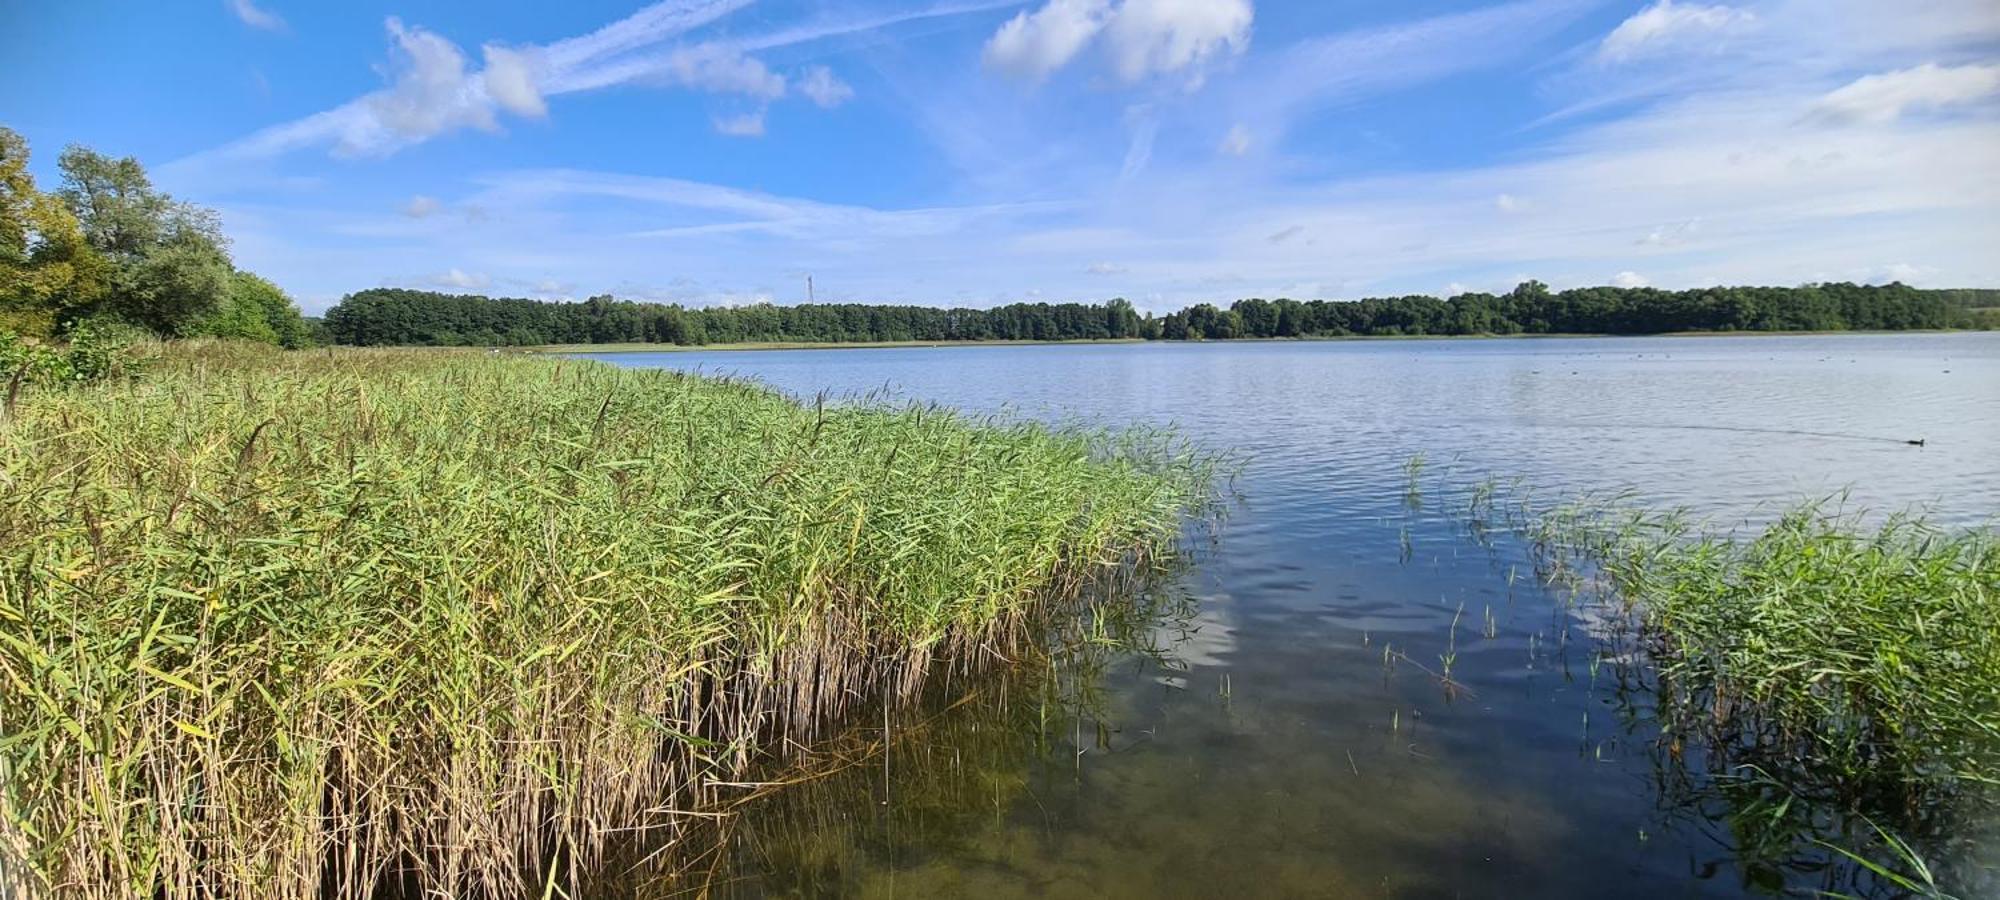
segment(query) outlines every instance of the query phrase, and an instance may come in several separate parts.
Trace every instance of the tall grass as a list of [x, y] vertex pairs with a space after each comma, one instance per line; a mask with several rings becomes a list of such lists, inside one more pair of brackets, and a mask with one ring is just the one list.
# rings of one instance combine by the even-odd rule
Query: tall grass
[[[1916, 797], [2000, 785], [2000, 539], [1986, 529], [1939, 530], [1915, 518], [1897, 517], [1871, 528], [1815, 505], [1791, 511], [1749, 539], [1695, 532], [1682, 517], [1630, 514], [1609, 518], [1587, 537], [1587, 547], [1605, 577], [1639, 611], [1665, 691], [1663, 712], [1733, 745], [1805, 762], [1825, 780]], [[1582, 534], [1575, 520], [1555, 526]]]
[[1815, 872], [1830, 880], [1844, 870], [1870, 892], [1941, 894], [1941, 883], [1982, 895], [1996, 886], [1989, 842], [2000, 819], [2000, 536], [1989, 528], [1938, 528], [1916, 517], [1896, 516], [1873, 524], [1820, 503], [1798, 507], [1750, 534], [1705, 530], [1680, 513], [1652, 513], [1622, 498], [1577, 500], [1514, 520], [1536, 544], [1547, 577], [1595, 585], [1625, 612], [1612, 618], [1611, 639], [1638, 638], [1637, 683], [1651, 683], [1647, 705], [1663, 729], [1662, 759], [1676, 771], [1661, 788], [1710, 809], [1727, 809], [1741, 863], [1775, 885], [1782, 867]]
[[728, 782], [770, 749], [807, 744], [851, 710], [916, 695], [935, 673], [1007, 657], [1034, 609], [1114, 570], [1172, 551], [1184, 511], [1206, 498], [1206, 462], [1158, 437], [1077, 433], [975, 420], [934, 409], [801, 405], [754, 386], [581, 362], [396, 351], [285, 354], [229, 345], [167, 349], [139, 382], [28, 391], [0, 432], [0, 864], [15, 895], [299, 898], [362, 895], [382, 885], [440, 896], [552, 894], [579, 883], [620, 831], [677, 828], [728, 795]]

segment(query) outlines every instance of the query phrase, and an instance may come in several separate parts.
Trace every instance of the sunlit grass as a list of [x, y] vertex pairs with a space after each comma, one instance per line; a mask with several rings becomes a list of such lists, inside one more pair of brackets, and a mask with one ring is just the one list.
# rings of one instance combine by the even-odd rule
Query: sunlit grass
[[1206, 500], [1208, 462], [1160, 435], [1083, 433], [975, 420], [930, 407], [802, 406], [756, 386], [574, 361], [406, 351], [292, 353], [213, 344], [167, 349], [138, 382], [28, 392], [0, 433], [0, 863], [20, 896], [353, 897], [386, 880], [436, 895], [515, 895], [578, 883], [617, 829], [672, 828], [733, 790], [723, 785], [770, 747], [808, 742], [851, 709], [916, 694], [934, 670], [1002, 658], [1031, 610], [1112, 570], [1172, 551], [1184, 511]]
[[[1695, 532], [1681, 517], [1628, 514], [1601, 520], [1583, 540], [1601, 571], [1641, 616], [1669, 703], [1664, 712], [1738, 745], [1790, 756], [1825, 779], [1918, 794], [2000, 784], [2000, 541], [1987, 529], [1938, 530], [1919, 519], [1898, 517], [1872, 527], [1815, 506], [1796, 509], [1747, 539]], [[1554, 525], [1583, 536], [1575, 522]]]
[[[1883, 891], [1945, 896], [1939, 885], [1991, 885], [1978, 859], [2000, 811], [2000, 537], [1989, 527], [1941, 528], [1909, 515], [1873, 520], [1822, 504], [1805, 504], [1748, 533], [1702, 527], [1680, 512], [1650, 512], [1622, 495], [1607, 499], [1584, 498], [1539, 511], [1525, 498], [1511, 517], [1537, 547], [1544, 575], [1574, 585], [1594, 583], [1625, 615], [1613, 617], [1639, 641], [1628, 675], [1652, 686], [1649, 707], [1661, 726], [1663, 760], [1692, 761], [1707, 777], [1680, 781], [1693, 795], [1723, 799], [1745, 870], [1777, 885], [1781, 866], [1824, 867], [1848, 862]], [[1473, 516], [1491, 502], [1474, 492]]]

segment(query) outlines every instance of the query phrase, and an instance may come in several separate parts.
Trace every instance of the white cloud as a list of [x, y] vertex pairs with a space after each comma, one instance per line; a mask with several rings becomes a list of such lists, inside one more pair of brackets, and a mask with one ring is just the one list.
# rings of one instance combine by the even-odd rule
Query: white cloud
[[1627, 270], [1620, 272], [1612, 278], [1613, 285], [1623, 288], [1634, 288], [1647, 287], [1650, 283], [1648, 279], [1636, 272]]
[[486, 65], [482, 76], [485, 93], [502, 108], [517, 115], [539, 118], [547, 114], [547, 106], [538, 84], [538, 63], [533, 50], [514, 49], [488, 43], [483, 49]]
[[[227, 144], [162, 165], [159, 174], [183, 183], [193, 180], [241, 182], [239, 162], [275, 157], [304, 149], [331, 147], [338, 155], [385, 155], [458, 127], [496, 127], [494, 108], [526, 115], [543, 115], [548, 97], [636, 82], [670, 80], [687, 65], [679, 50], [650, 55], [643, 52], [751, 5], [754, 0], [661, 0], [588, 34], [538, 46], [488, 49], [488, 72], [467, 73], [463, 53], [450, 42], [417, 28], [410, 31], [436, 40], [418, 40], [423, 67], [396, 40], [398, 63], [387, 68], [391, 86], [333, 108], [261, 130]], [[963, 15], [1015, 4], [1014, 0], [962, 0], [926, 8], [820, 23], [727, 42], [737, 53], [797, 45], [926, 19]], [[428, 75], [447, 70], [455, 58], [461, 84], [455, 87], [435, 78], [417, 79], [424, 91], [407, 82], [420, 71]], [[771, 81], [764, 78], [761, 88], [768, 92]]]
[[1813, 116], [1824, 121], [1883, 124], [1895, 121], [1906, 112], [1932, 110], [1978, 102], [2000, 93], [2000, 64], [1968, 65], [1952, 67], [1925, 64], [1918, 67], [1865, 76], [1822, 97], [1813, 107]]
[[1494, 205], [1499, 211], [1509, 213], [1520, 211], [1524, 206], [1516, 197], [1507, 193], [1501, 193], [1494, 199]]
[[1116, 72], [1127, 81], [1137, 81], [1153, 74], [1165, 74], [1196, 68], [1218, 56], [1240, 54], [1248, 45], [1254, 12], [1250, 0], [1126, 0], [1111, 17], [1104, 33]]
[[1621, 23], [1599, 44], [1598, 55], [1601, 60], [1625, 61], [1677, 46], [1684, 46], [1692, 39], [1711, 38], [1717, 34], [1746, 26], [1755, 20], [1750, 12], [1720, 5], [1676, 4], [1671, 0], [1659, 0]]
[[491, 105], [476, 83], [466, 78], [466, 58], [455, 44], [423, 28], [407, 28], [394, 16], [386, 24], [394, 44], [391, 61], [383, 72], [391, 80], [391, 86], [364, 99], [365, 118], [351, 118], [336, 147], [344, 153], [364, 155], [389, 152], [405, 144], [461, 128], [498, 129]]
[[287, 28], [285, 21], [278, 15], [257, 6], [253, 0], [226, 0], [226, 5], [240, 21], [251, 27], [269, 31], [283, 31]]
[[1007, 74], [1031, 80], [1039, 80], [1068, 63], [1103, 29], [1109, 7], [1108, 0], [1050, 0], [1039, 11], [1020, 13], [1003, 25], [986, 44], [983, 56], [986, 66]]
[[1231, 127], [1218, 146], [1218, 152], [1225, 155], [1237, 157], [1246, 156], [1252, 147], [1252, 139], [1248, 129], [1245, 125], [1239, 123]]
[[728, 136], [739, 137], [761, 137], [766, 133], [765, 122], [765, 112], [762, 109], [733, 116], [715, 119], [713, 123], [718, 133]]
[[415, 195], [403, 206], [403, 211], [406, 216], [419, 219], [427, 217], [437, 212], [442, 208], [442, 204], [435, 198], [425, 195]]
[[830, 109], [840, 105], [855, 97], [853, 88], [840, 79], [827, 66], [812, 66], [798, 81], [798, 87], [801, 93], [821, 108]]
[[739, 94], [768, 101], [780, 98], [787, 92], [787, 79], [766, 67], [761, 61], [749, 56], [732, 46], [710, 43], [677, 50], [666, 58], [661, 77], [668, 82], [707, 92]]
[[1114, 5], [1112, 0], [1049, 0], [1040, 10], [1020, 13], [1003, 25], [985, 45], [984, 60], [988, 68], [1036, 82], [1069, 63], [1102, 34], [1113, 69], [1126, 82], [1136, 82], [1153, 75], [1195, 70], [1193, 84], [1200, 84], [1201, 65], [1218, 56], [1240, 54], [1248, 44], [1254, 13], [1251, 0], [1123, 0]]
[[436, 286], [470, 290], [481, 289], [491, 284], [491, 279], [483, 273], [469, 273], [454, 267], [445, 272], [431, 276], [425, 280]]
[[1085, 268], [1087, 274], [1102, 276], [1117, 275], [1129, 273], [1130, 269], [1126, 266], [1108, 262], [1095, 262]]
[[[1720, 52], [1650, 56], [1644, 66], [1600, 66], [1595, 41], [1539, 70], [1545, 78], [1572, 71], [1584, 100], [1647, 80], [1663, 86], [1557, 127], [1538, 127], [1444, 166], [1336, 155], [1340, 137], [1366, 123], [1332, 122], [1343, 105], [1468, 72], [1509, 72], [1566, 36], [1595, 5], [1589, 0], [1518, 0], [1464, 14], [1269, 43], [1271, 23], [1243, 65], [1213, 68], [1206, 93], [1191, 98], [1146, 91], [1159, 125], [1157, 150], [1131, 184], [1114, 181], [1139, 141], [1136, 123], [1115, 114], [1133, 100], [1101, 90], [1115, 81], [1107, 48], [1094, 83], [1074, 92], [1021, 92], [966, 65], [940, 74], [927, 60], [882, 63], [868, 82], [933, 118], [919, 123], [964, 180], [931, 195], [989, 207], [874, 209], [659, 179], [509, 174], [507, 185], [462, 198], [452, 186], [423, 183], [451, 200], [447, 219], [474, 203], [495, 213], [474, 229], [407, 221], [379, 200], [369, 214], [403, 228], [405, 237], [360, 246], [329, 224], [273, 207], [261, 230], [226, 209], [246, 267], [296, 275], [298, 296], [339, 296], [352, 271], [432, 272], [445, 260], [519, 291], [548, 276], [579, 283], [578, 295], [645, 285], [679, 297], [796, 296], [791, 270], [812, 270], [828, 296], [979, 306], [1038, 287], [1060, 296], [1096, 296], [1114, 273], [1120, 291], [1154, 308], [1254, 295], [1357, 296], [1433, 290], [1447, 282], [1500, 291], [1529, 275], [1561, 287], [1602, 283], [1629, 269], [1660, 287], [1919, 276], [1926, 286], [2000, 283], [2000, 177], [1991, 148], [2000, 145], [2000, 108], [1956, 106], [1961, 115], [1926, 115], [1905, 103], [1895, 127], [1801, 128], [1801, 115], [1858, 74], [1981, 61], [1978, 44], [1941, 24], [1895, 32], [1905, 15], [1858, 0], [1722, 0], [1756, 12], [1758, 27], [1729, 33]], [[661, 70], [669, 46], [633, 51], [591, 65], [592, 78]], [[1216, 159], [1219, 139], [1237, 123], [1253, 136], [1257, 166]], [[763, 56], [782, 34], [731, 40], [745, 54]], [[1340, 129], [1289, 145], [1286, 131], [1313, 123]], [[686, 273], [700, 288], [659, 287], [659, 271]], [[785, 67], [793, 92], [806, 99], [804, 62]], [[552, 60], [541, 87], [555, 102], [561, 71]], [[1523, 215], [1496, 214], [1503, 193], [1526, 204]], [[755, 100], [718, 107], [723, 115], [759, 107]], [[1060, 197], [1032, 208], [1009, 200]]]

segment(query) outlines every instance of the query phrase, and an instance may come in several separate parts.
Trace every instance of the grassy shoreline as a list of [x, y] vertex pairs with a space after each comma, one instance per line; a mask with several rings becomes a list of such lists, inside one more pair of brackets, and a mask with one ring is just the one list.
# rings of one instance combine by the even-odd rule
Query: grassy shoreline
[[1197, 341], [1152, 341], [1140, 339], [1055, 340], [836, 342], [754, 342], [696, 345], [629, 343], [547, 345], [521, 348], [500, 348], [502, 352], [541, 354], [744, 352], [779, 350], [816, 350], [1004, 347], [1011, 346], [1260, 344], [1343, 342], [1549, 340], [1616, 339], [1620, 338], [1791, 337], [1854, 335], [1880, 336], [1922, 334], [1983, 333], [1972, 329], [1911, 329], [1905, 330], [1789, 331], [1688, 331], [1638, 335], [1622, 334], [1590, 334], [1366, 335], [1253, 338], [1220, 338]]
[[914, 696], [937, 675], [1006, 659], [1034, 613], [1103, 577], [1173, 552], [1183, 513], [1207, 497], [1205, 463], [1158, 436], [1090, 434], [975, 420], [934, 408], [808, 407], [747, 384], [558, 359], [399, 351], [278, 352], [215, 344], [165, 348], [140, 381], [25, 391], [0, 436], [0, 720], [0, 862], [12, 896], [306, 897], [359, 895], [387, 880], [435, 895], [516, 897], [577, 884], [620, 829], [680, 829], [732, 794], [731, 782], [774, 748], [809, 744], [858, 704]]

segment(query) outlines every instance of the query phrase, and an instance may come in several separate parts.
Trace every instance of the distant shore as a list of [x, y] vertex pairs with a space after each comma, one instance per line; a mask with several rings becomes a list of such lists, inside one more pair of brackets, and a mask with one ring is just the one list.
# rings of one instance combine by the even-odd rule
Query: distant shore
[[598, 353], [797, 350], [924, 348], [940, 347], [1019, 346], [1074, 344], [1138, 344], [1167, 342], [1128, 338], [1051, 341], [1011, 340], [961, 341], [809, 342], [749, 342], [688, 345], [649, 343], [566, 344], [518, 348], [519, 352], [579, 354]]
[[1691, 331], [1644, 334], [1563, 333], [1442, 335], [1368, 335], [1222, 338], [1198, 340], [1153, 340], [1139, 339], [920, 341], [837, 342], [748, 342], [695, 345], [644, 343], [569, 344], [502, 349], [514, 352], [545, 354], [572, 354], [718, 352], [790, 350], [891, 349], [965, 347], [1146, 344], [1204, 344], [1502, 340], [1507, 339], [1550, 340], [1620, 338], [1763, 337], [1796, 337], [1858, 335], [1882, 336], [1922, 334], [1984, 333], [1974, 329], [1912, 329], [1904, 330], [1780, 331]]

